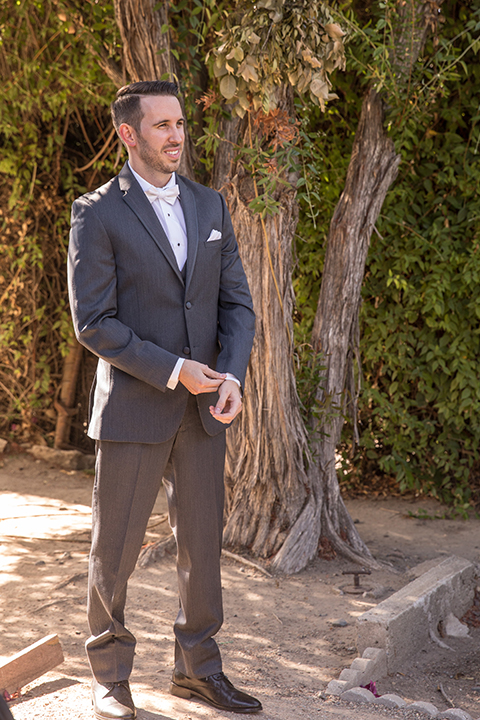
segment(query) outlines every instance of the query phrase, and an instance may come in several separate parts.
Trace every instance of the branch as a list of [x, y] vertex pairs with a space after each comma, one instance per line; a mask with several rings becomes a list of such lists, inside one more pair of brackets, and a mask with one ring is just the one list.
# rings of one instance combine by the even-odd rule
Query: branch
[[124, 70], [111, 58], [108, 55], [106, 51], [102, 48], [94, 48], [91, 41], [87, 40], [85, 43], [86, 48], [97, 58], [100, 66], [105, 73], [117, 88], [119, 88], [126, 84], [126, 79]]
[[107, 152], [109, 146], [111, 141], [115, 134], [115, 128], [112, 129], [105, 143], [100, 150], [95, 156], [94, 158], [90, 160], [87, 164], [80, 168], [77, 168], [73, 171], [76, 173], [82, 172], [90, 168], [103, 154]]

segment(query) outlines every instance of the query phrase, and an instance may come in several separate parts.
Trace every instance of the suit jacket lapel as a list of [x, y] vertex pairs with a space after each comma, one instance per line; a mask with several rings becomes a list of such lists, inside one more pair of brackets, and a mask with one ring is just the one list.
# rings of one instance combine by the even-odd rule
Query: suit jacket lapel
[[[170, 244], [150, 202], [130, 171], [126, 163], [118, 176], [120, 190], [123, 192], [123, 199], [136, 215], [145, 228], [149, 233], [172, 267], [183, 284], [183, 278], [178, 266], [175, 256]], [[190, 241], [188, 238], [188, 249], [187, 274], [190, 255]], [[187, 236], [189, 237], [189, 227], [187, 223]], [[187, 221], [186, 213], [184, 208], [185, 220]]]
[[184, 181], [182, 177], [177, 174], [176, 177], [180, 192], [180, 199], [185, 220], [187, 236], [187, 253], [186, 276], [186, 287], [188, 288], [193, 272], [196, 259], [198, 244], [198, 229], [197, 212], [195, 198], [193, 194]]

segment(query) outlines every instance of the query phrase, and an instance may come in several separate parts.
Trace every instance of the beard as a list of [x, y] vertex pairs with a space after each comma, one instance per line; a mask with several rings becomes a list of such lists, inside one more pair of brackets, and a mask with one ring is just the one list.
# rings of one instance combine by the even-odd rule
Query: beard
[[[138, 154], [143, 163], [148, 167], [155, 171], [160, 172], [163, 174], [170, 174], [178, 169], [181, 160], [182, 148], [180, 152], [179, 158], [175, 160], [173, 159], [169, 161], [160, 156], [159, 152], [152, 147], [149, 143], [142, 135], [138, 134], [137, 144]], [[180, 146], [171, 145], [165, 149], [173, 149]]]

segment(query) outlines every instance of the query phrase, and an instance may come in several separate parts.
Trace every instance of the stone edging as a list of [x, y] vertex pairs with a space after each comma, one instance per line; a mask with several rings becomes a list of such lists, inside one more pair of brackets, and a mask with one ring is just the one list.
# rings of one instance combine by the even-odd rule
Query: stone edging
[[367, 648], [364, 652], [362, 658], [355, 658], [349, 669], [344, 669], [340, 675], [339, 679], [330, 681], [325, 691], [327, 695], [334, 695], [343, 701], [362, 703], [368, 703], [385, 706], [391, 708], [399, 708], [421, 712], [430, 718], [450, 720], [473, 720], [469, 713], [459, 708], [453, 708], [440, 712], [433, 703], [418, 701], [408, 703], [398, 695], [390, 693], [377, 697], [365, 687], [361, 687], [361, 683], [368, 684], [372, 677], [381, 677], [386, 675], [386, 665], [387, 661], [385, 649]]

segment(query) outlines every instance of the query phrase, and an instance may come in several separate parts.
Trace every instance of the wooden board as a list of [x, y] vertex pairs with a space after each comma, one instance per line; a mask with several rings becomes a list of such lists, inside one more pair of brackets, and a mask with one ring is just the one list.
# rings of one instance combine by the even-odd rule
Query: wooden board
[[63, 652], [57, 635], [49, 635], [28, 647], [11, 658], [0, 664], [0, 693], [7, 692], [12, 694], [25, 685], [61, 664], [64, 660]]

